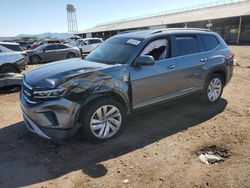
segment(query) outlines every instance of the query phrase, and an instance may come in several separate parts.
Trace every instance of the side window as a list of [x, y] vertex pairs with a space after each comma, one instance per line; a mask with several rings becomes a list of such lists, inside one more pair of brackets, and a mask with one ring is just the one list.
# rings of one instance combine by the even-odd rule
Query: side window
[[142, 50], [141, 56], [144, 55], [149, 55], [154, 57], [155, 61], [162, 60], [170, 57], [170, 53], [169, 40], [167, 39], [159, 39], [154, 41], [153, 41], [147, 45], [143, 51]]
[[92, 39], [94, 40], [90, 40], [90, 44], [95, 44], [100, 43], [102, 42], [98, 39]]
[[60, 44], [56, 45], [58, 46], [58, 49], [67, 49], [68, 47], [68, 46]]
[[177, 55], [180, 56], [187, 55], [200, 52], [198, 40], [196, 36], [177, 36], [175, 37], [176, 41], [177, 51]]
[[209, 51], [214, 49], [219, 45], [219, 41], [218, 40], [215, 36], [211, 35], [203, 35], [201, 36], [205, 46], [206, 50]]
[[47, 45], [46, 51], [56, 50], [57, 49], [57, 45], [49, 45], [48, 47]]
[[83, 42], [82, 45], [89, 45], [91, 43], [89, 42], [91, 41], [87, 40]]

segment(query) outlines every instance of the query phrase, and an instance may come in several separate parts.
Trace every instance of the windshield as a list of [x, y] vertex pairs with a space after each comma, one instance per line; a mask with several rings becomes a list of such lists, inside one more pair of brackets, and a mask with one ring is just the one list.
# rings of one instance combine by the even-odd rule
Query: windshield
[[93, 51], [85, 58], [86, 60], [108, 64], [125, 64], [131, 56], [137, 47], [141, 43], [142, 39], [133, 39], [120, 37], [114, 37], [116, 38], [111, 38], [106, 41], [103, 43]]

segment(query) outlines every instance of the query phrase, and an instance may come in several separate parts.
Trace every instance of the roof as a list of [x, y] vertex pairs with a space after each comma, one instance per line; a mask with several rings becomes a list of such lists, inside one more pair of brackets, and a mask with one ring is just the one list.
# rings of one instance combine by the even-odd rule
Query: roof
[[132, 20], [122, 21], [114, 23], [107, 24], [101, 25], [85, 30], [79, 33], [89, 33], [107, 31], [127, 29], [144, 27], [162, 25], [191, 22], [197, 21], [208, 20], [235, 17], [239, 16], [250, 15], [250, 1], [248, 0], [243, 1], [231, 3], [215, 6], [203, 8], [192, 10], [183, 11], [178, 13], [171, 13], [155, 16], [143, 18]]
[[213, 33], [212, 31], [207, 29], [193, 28], [165, 28], [167, 29], [149, 30], [133, 31], [121, 33], [115, 36], [120, 37], [133, 38], [144, 39], [157, 34], [167, 33], [168, 34], [200, 34], [209, 33]]

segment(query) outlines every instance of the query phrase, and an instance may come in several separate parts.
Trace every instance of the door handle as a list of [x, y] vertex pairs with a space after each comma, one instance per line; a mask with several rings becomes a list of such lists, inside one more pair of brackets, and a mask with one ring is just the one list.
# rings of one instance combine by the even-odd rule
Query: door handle
[[173, 69], [177, 66], [174, 64], [172, 65], [170, 65], [166, 68], [171, 69]]
[[207, 58], [203, 58], [199, 60], [202, 62], [207, 62]]

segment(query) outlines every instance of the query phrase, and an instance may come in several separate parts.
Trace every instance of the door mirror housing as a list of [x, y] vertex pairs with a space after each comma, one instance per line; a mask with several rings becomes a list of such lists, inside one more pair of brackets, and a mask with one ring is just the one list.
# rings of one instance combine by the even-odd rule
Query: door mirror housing
[[135, 60], [134, 65], [134, 67], [147, 66], [153, 65], [155, 64], [155, 60], [154, 57], [147, 55], [142, 55], [144, 56], [140, 56]]

